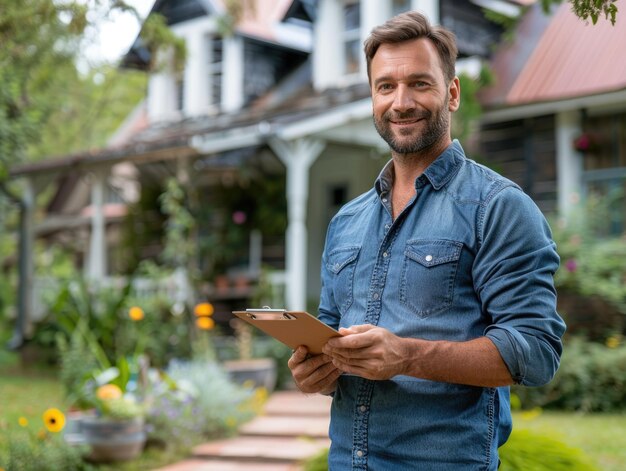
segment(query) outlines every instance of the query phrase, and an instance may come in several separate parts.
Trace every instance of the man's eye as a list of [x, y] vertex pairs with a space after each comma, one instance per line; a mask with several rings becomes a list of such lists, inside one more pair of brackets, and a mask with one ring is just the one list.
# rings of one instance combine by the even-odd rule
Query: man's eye
[[390, 90], [394, 87], [390, 84], [382, 84], [379, 86], [379, 90]]
[[427, 82], [419, 81], [413, 83], [413, 87], [418, 88], [420, 88], [428, 86]]

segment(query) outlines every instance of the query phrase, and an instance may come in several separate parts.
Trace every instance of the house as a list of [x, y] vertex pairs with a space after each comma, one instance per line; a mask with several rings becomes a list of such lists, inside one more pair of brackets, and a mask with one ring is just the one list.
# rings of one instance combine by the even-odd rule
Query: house
[[[459, 70], [476, 71], [499, 39], [503, 27], [486, 19], [484, 7], [509, 17], [519, 16], [526, 1], [482, 0], [260, 0], [245, 2], [234, 23], [225, 0], [157, 0], [151, 10], [165, 15], [173, 32], [186, 40], [188, 55], [183, 73], [167, 70], [151, 75], [146, 100], [106, 148], [41, 163], [21, 165], [12, 170], [13, 177], [25, 180], [25, 197], [31, 200], [48, 183], [57, 188], [43, 220], [35, 221], [31, 213], [27, 214], [27, 242], [43, 236], [52, 244], [71, 238], [78, 264], [90, 278], [98, 280], [114, 275], [125, 262], [125, 254], [118, 251], [121, 225], [131, 204], [156, 196], [145, 192], [172, 177], [199, 189], [201, 208], [211, 208], [219, 194], [214, 188], [238, 182], [254, 197], [253, 189], [261, 189], [268, 178], [284, 179], [287, 227], [284, 236], [285, 252], [275, 266], [284, 273], [286, 299], [277, 301], [290, 309], [304, 309], [317, 303], [320, 261], [327, 223], [341, 205], [369, 188], [389, 155], [372, 124], [369, 90], [361, 44], [371, 29], [393, 15], [409, 9], [422, 10], [431, 20], [453, 29], [459, 38]], [[139, 36], [121, 65], [142, 68], [152, 59]], [[206, 295], [242, 307], [248, 300], [240, 293], [221, 294], [210, 284]], [[264, 241], [252, 236], [249, 264], [256, 269], [264, 259]], [[145, 256], [155, 256], [160, 249], [143, 247]], [[218, 244], [211, 250], [222, 251]]]
[[[482, 118], [480, 137], [482, 155], [500, 171], [520, 184], [545, 213], [570, 217], [589, 194], [604, 199], [609, 215], [605, 227], [597, 229], [606, 234], [623, 234], [626, 229], [626, 60], [622, 50], [626, 40], [626, 19], [620, 10], [615, 26], [601, 17], [596, 25], [582, 21], [573, 14], [569, 4], [564, 3], [546, 15], [537, 4], [528, 10], [517, 26], [513, 40], [505, 44], [495, 53], [491, 63], [496, 81], [493, 86], [483, 91], [481, 97], [485, 112]], [[621, 0], [617, 5], [626, 9], [626, 4]]]

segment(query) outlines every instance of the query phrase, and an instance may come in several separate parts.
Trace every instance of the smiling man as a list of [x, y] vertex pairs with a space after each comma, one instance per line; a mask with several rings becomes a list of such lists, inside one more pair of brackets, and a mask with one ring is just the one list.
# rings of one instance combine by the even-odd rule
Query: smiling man
[[330, 470], [497, 470], [499, 449], [511, 432], [509, 386], [514, 383], [537, 387], [551, 380], [559, 365], [565, 324], [555, 311], [556, 299], [553, 280], [559, 261], [547, 222], [533, 202], [516, 184], [467, 158], [460, 144], [450, 138], [451, 114], [460, 107], [460, 84], [455, 74], [456, 46], [454, 36], [443, 27], [433, 26], [418, 12], [407, 12], [374, 29], [365, 44], [375, 127], [391, 148], [391, 159], [378, 176], [373, 189], [344, 206], [330, 223], [323, 257], [320, 318], [343, 335], [328, 342], [322, 355], [310, 356], [304, 347], [298, 347], [288, 362], [296, 383], [303, 392], [332, 394]]

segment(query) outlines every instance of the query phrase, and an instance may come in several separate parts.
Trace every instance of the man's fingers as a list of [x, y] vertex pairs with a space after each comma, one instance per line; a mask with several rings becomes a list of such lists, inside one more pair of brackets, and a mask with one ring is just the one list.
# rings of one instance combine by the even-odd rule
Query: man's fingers
[[293, 353], [288, 362], [288, 366], [291, 370], [298, 364], [303, 362], [307, 359], [308, 351], [305, 347], [299, 346]]

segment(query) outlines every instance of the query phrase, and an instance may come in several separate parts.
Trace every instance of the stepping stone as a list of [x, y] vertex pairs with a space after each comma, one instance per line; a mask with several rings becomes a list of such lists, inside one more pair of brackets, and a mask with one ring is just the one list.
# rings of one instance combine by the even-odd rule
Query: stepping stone
[[299, 465], [292, 463], [267, 463], [249, 462], [237, 460], [226, 461], [222, 460], [198, 459], [189, 459], [184, 461], [161, 468], [154, 471], [298, 471], [301, 469]]
[[329, 447], [330, 439], [287, 438], [251, 436], [253, 437], [240, 436], [235, 438], [210, 442], [194, 447], [193, 454], [195, 458], [206, 458], [239, 459], [243, 461], [248, 461], [254, 459], [258, 462], [265, 462], [272, 461], [279, 462], [300, 461], [308, 458]]
[[307, 395], [297, 391], [277, 391], [272, 394], [269, 399], [264, 408], [265, 415], [314, 416], [328, 416], [333, 398], [317, 394]]
[[245, 424], [239, 429], [240, 435], [248, 435], [298, 437], [303, 436], [324, 438], [328, 437], [329, 418], [327, 415], [321, 417], [309, 416], [305, 417], [281, 416], [260, 416]]

